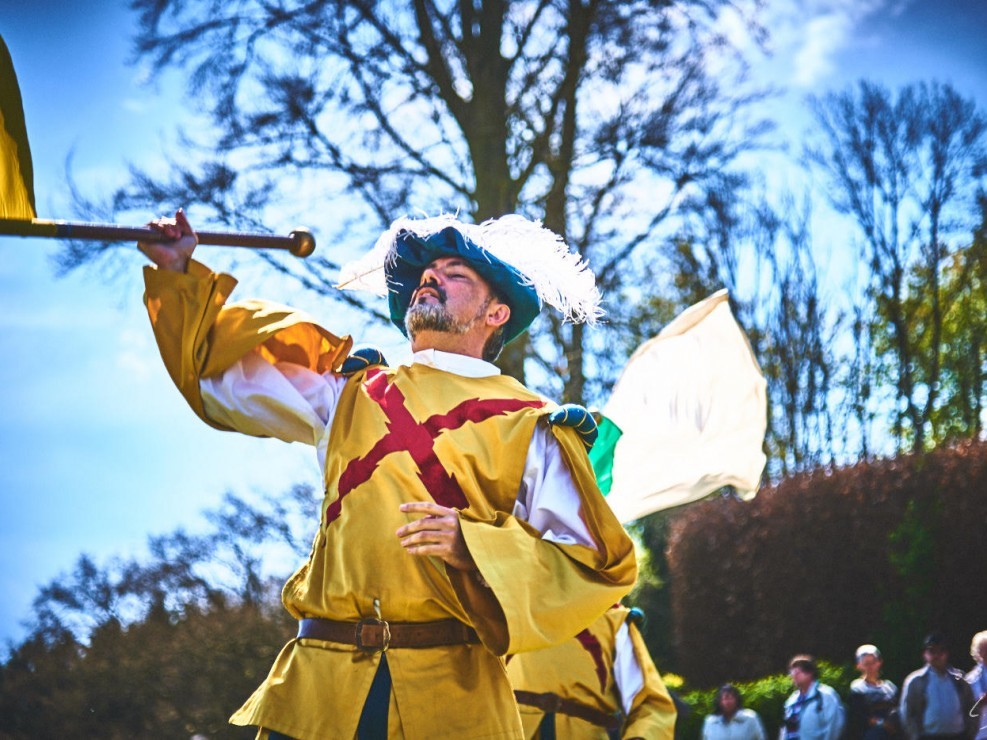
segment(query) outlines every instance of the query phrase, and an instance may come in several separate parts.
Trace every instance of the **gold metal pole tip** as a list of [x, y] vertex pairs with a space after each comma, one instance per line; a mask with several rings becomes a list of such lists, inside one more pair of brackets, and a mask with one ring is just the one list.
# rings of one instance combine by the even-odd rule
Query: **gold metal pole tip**
[[304, 258], [310, 255], [314, 252], [316, 244], [313, 234], [308, 229], [302, 228], [297, 228], [290, 232], [290, 236], [294, 242], [293, 246], [289, 249], [290, 253], [299, 258]]

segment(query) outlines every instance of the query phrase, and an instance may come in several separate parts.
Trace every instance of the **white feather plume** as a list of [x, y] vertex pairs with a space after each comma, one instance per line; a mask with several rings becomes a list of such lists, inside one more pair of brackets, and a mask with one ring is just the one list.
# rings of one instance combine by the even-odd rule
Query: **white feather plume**
[[603, 313], [599, 305], [601, 297], [595, 283], [595, 276], [584, 259], [570, 250], [560, 236], [542, 226], [541, 222], [529, 220], [519, 215], [508, 215], [476, 225], [463, 223], [451, 215], [415, 219], [404, 217], [395, 220], [366, 255], [341, 267], [337, 288], [369, 291], [382, 296], [388, 291], [384, 268], [388, 261], [396, 259], [396, 238], [401, 231], [408, 231], [423, 239], [451, 226], [470, 241], [497, 259], [516, 269], [535, 290], [540, 300], [560, 311], [566, 319], [593, 324]]

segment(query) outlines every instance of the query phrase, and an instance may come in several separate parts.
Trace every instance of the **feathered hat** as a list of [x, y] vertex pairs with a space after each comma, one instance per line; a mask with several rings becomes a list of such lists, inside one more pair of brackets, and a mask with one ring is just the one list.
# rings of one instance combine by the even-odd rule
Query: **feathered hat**
[[369, 253], [342, 267], [337, 288], [370, 291], [388, 297], [391, 321], [405, 334], [404, 318], [413, 293], [418, 286], [424, 268], [439, 257], [461, 257], [501, 294], [511, 309], [511, 316], [505, 327], [505, 340], [510, 341], [522, 333], [536, 317], [543, 302], [560, 311], [568, 321], [594, 323], [602, 314], [599, 292], [595, 284], [595, 277], [582, 257], [570, 251], [563, 239], [537, 222], [518, 215], [508, 215], [476, 225], [464, 223], [449, 214], [421, 219], [399, 218], [383, 233]]

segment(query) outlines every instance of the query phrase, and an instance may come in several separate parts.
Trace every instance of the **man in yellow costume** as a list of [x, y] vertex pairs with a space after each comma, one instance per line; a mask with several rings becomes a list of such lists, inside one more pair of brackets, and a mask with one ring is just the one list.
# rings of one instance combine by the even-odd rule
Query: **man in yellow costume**
[[412, 340], [413, 361], [393, 369], [371, 362], [356, 370], [346, 360], [352, 341], [321, 328], [309, 317], [281, 306], [256, 301], [226, 305], [236, 281], [191, 260], [196, 238], [182, 211], [152, 224], [169, 240], [138, 245], [156, 266], [145, 269], [147, 307], [165, 366], [195, 412], [215, 428], [311, 444], [325, 475], [325, 497], [311, 555], [284, 587], [283, 604], [299, 622], [299, 635], [284, 647], [265, 681], [230, 720], [235, 724], [258, 726], [258, 737], [311, 739], [394, 738], [521, 738], [521, 723], [502, 656], [558, 644], [585, 628], [629, 590], [637, 576], [632, 544], [600, 495], [582, 443], [574, 428], [547, 423], [555, 407], [491, 365], [502, 345], [524, 331], [546, 301], [575, 321], [596, 318], [599, 298], [592, 274], [553, 232], [515, 215], [471, 226], [450, 217], [396, 220], [367, 256], [340, 275], [347, 287], [386, 291], [392, 321]]
[[640, 610], [617, 605], [613, 607], [573, 638], [548, 649], [511, 656], [508, 662], [508, 671], [519, 705], [526, 738], [530, 740], [607, 740], [611, 738], [657, 740], [672, 740], [674, 733], [677, 709], [651, 658], [637, 625], [644, 618]]

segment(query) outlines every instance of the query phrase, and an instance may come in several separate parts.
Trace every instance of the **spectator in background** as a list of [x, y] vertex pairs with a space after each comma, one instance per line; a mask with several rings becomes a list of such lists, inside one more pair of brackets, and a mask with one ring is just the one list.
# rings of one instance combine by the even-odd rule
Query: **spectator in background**
[[975, 668], [967, 674], [965, 678], [972, 688], [975, 705], [972, 712], [979, 722], [979, 729], [975, 740], [987, 740], [987, 669], [984, 668], [987, 661], [987, 631], [981, 631], [974, 635], [971, 644], [971, 655], [976, 663]]
[[834, 689], [818, 682], [818, 670], [814, 659], [808, 655], [797, 655], [789, 662], [789, 673], [796, 689], [786, 701], [784, 707], [783, 723], [780, 732], [780, 740], [838, 740], [844, 728], [845, 722], [845, 710], [838, 694]]
[[719, 689], [715, 702], [714, 713], [705, 718], [702, 730], [702, 740], [765, 740], [765, 731], [759, 715], [752, 710], [743, 708], [742, 698], [737, 688], [729, 683]]
[[856, 664], [861, 677], [851, 682], [848, 701], [847, 740], [885, 740], [896, 732], [895, 717], [888, 718], [897, 705], [897, 687], [892, 682], [881, 679], [882, 656], [877, 646], [867, 644], [859, 647], [856, 652]]
[[918, 740], [922, 738], [941, 740], [966, 740], [975, 736], [978, 722], [970, 713], [974, 704], [973, 690], [960, 671], [949, 665], [949, 653], [946, 639], [939, 633], [932, 633], [925, 639], [923, 655], [927, 665], [907, 675], [902, 690], [900, 715], [908, 740]]

